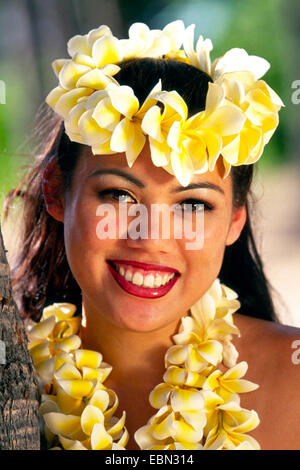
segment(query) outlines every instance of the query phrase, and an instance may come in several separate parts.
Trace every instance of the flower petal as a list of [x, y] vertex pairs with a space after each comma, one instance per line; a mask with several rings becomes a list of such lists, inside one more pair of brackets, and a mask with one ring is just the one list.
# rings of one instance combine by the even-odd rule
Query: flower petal
[[119, 123], [121, 116], [120, 112], [116, 110], [113, 106], [109, 97], [106, 97], [97, 104], [93, 112], [92, 116], [100, 127], [108, 130], [112, 132], [118, 123]]
[[100, 68], [101, 67], [108, 64], [116, 64], [122, 60], [120, 53], [120, 49], [118, 39], [114, 37], [109, 35], [105, 35], [98, 38], [94, 43], [92, 47], [92, 56], [94, 60], [95, 66]]
[[64, 351], [68, 353], [75, 350], [80, 347], [81, 341], [81, 340], [78, 335], [73, 335], [71, 336], [66, 338], [61, 341], [57, 342], [53, 347], [53, 350], [62, 351]]
[[170, 385], [165, 383], [164, 383], [157, 385], [150, 393], [149, 397], [149, 401], [152, 407], [158, 409], [159, 409], [163, 406], [167, 405], [170, 394], [170, 393], [172, 389]]
[[74, 433], [78, 432], [80, 429], [80, 417], [72, 415], [66, 415], [61, 413], [53, 412], [42, 415], [45, 420], [46, 424], [52, 433], [57, 434], [61, 434], [66, 437], [72, 437]]
[[36, 339], [45, 339], [49, 336], [53, 329], [55, 324], [55, 316], [50, 316], [45, 320], [41, 321], [33, 326], [30, 330], [29, 332], [30, 336], [34, 337]]
[[92, 450], [107, 450], [111, 448], [112, 444], [113, 441], [111, 436], [109, 435], [105, 429], [104, 425], [100, 423], [98, 423], [94, 425], [91, 436], [91, 444]]
[[169, 147], [165, 141], [161, 143], [151, 137], [149, 137], [149, 141], [151, 153], [151, 158], [154, 165], [158, 167], [164, 166], [168, 164], [169, 162], [171, 151], [170, 147]]
[[193, 176], [193, 171], [194, 169], [192, 161], [187, 152], [183, 150], [180, 154], [175, 151], [171, 151], [171, 162], [172, 168], [177, 179], [182, 186], [187, 186], [190, 182]]
[[75, 62], [72, 61], [65, 63], [59, 73], [59, 81], [61, 86], [67, 90], [71, 90], [76, 87], [77, 82], [81, 76], [85, 74], [91, 70], [90, 67], [84, 65], [78, 64]]
[[93, 406], [91, 405], [87, 405], [81, 415], [81, 425], [83, 432], [89, 436], [92, 434], [92, 431], [95, 424], [99, 423], [104, 424], [104, 418], [103, 414], [98, 407]]
[[54, 303], [44, 308], [43, 311], [42, 319], [44, 320], [54, 315], [57, 321], [67, 320], [71, 318], [74, 314], [76, 312], [77, 308], [74, 304], [62, 302], [63, 303]]
[[96, 390], [93, 394], [89, 401], [89, 405], [92, 405], [98, 408], [103, 412], [108, 408], [110, 399], [109, 400], [109, 395], [106, 390]]
[[147, 425], [140, 427], [135, 433], [134, 436], [135, 441], [138, 445], [141, 450], [146, 450], [150, 448], [155, 445], [159, 444], [158, 440], [153, 438], [151, 426]]
[[111, 100], [112, 106], [118, 111], [129, 119], [131, 119], [138, 110], [139, 106], [139, 102], [137, 98], [134, 94], [133, 89], [128, 86], [125, 85], [121, 86], [116, 86], [108, 88], [108, 93]]
[[145, 113], [141, 126], [144, 133], [147, 134], [160, 143], [164, 141], [164, 139], [161, 130], [161, 121], [162, 117], [161, 115], [161, 111], [159, 107], [159, 106], [154, 105], [156, 106], [153, 106]]
[[87, 38], [87, 36], [77, 35], [76, 35], [70, 39], [67, 44], [67, 49], [70, 56], [72, 57], [77, 53], [85, 54], [90, 55], [90, 49], [88, 45]]
[[[126, 413], [124, 410], [120, 419], [116, 418], [115, 422], [112, 426], [107, 428], [107, 432], [114, 438], [115, 438], [119, 435], [125, 424], [126, 414]], [[109, 424], [108, 422], [107, 424]]]
[[86, 397], [90, 394], [93, 388], [93, 382], [81, 379], [75, 380], [67, 380], [63, 379], [58, 381], [59, 385], [62, 387], [65, 392], [73, 398], [77, 399], [81, 398]]
[[72, 364], [68, 363], [64, 363], [60, 368], [56, 370], [55, 375], [56, 380], [61, 380], [61, 379], [65, 380], [69, 380], [82, 379], [82, 377], [80, 371]]
[[101, 90], [105, 89], [108, 84], [112, 82], [111, 78], [104, 73], [103, 72], [103, 71], [97, 68], [97, 69], [90, 70], [90, 71], [81, 76], [78, 80], [76, 84], [77, 87], [85, 87], [90, 88], [94, 90]]
[[173, 422], [173, 429], [174, 429], [172, 437], [177, 441], [181, 442], [182, 441], [187, 441], [193, 443], [199, 443], [203, 435], [203, 428], [201, 427], [195, 431], [194, 428], [184, 421], [177, 421], [177, 420]]
[[93, 111], [91, 108], [82, 114], [78, 122], [78, 127], [81, 134], [86, 145], [100, 145], [107, 141], [111, 134], [108, 130], [101, 128], [93, 117]]
[[100, 367], [102, 360], [102, 354], [96, 351], [84, 349], [79, 349], [75, 351], [75, 359], [77, 367], [81, 368], [85, 366], [85, 367], [96, 368]]
[[60, 86], [56, 86], [52, 91], [50, 91], [45, 100], [47, 104], [53, 108], [53, 110], [56, 106], [56, 104], [61, 97], [66, 94], [67, 90]]
[[112, 33], [109, 27], [105, 25], [101, 25], [100, 27], [93, 29], [88, 33], [87, 38], [89, 49], [92, 49], [93, 45], [98, 38], [105, 36], [112, 36]]
[[222, 355], [222, 345], [220, 342], [213, 340], [209, 340], [200, 344], [199, 349], [198, 348], [199, 353], [205, 360], [211, 364], [215, 365], [219, 362], [220, 362]]
[[190, 390], [176, 389], [171, 392], [171, 406], [175, 412], [179, 412], [189, 410], [198, 410], [202, 409], [204, 405], [204, 401], [201, 392], [196, 390]]

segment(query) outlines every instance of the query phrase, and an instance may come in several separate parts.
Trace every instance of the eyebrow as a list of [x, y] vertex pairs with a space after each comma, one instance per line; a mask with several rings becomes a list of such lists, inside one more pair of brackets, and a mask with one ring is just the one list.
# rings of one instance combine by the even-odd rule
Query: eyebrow
[[87, 177], [89, 178], [87, 179], [97, 176], [105, 174], [111, 174], [116, 175], [122, 177], [126, 179], [137, 186], [141, 188], [144, 188], [145, 186], [142, 182], [133, 176], [119, 169], [100, 169], [95, 171]]
[[[99, 169], [95, 171], [88, 176], [88, 179], [94, 177], [99, 176], [105, 174], [112, 174], [123, 178], [129, 181], [135, 185], [140, 188], [145, 188], [145, 184], [138, 179], [124, 171], [119, 169]], [[212, 189], [217, 191], [224, 195], [225, 195], [224, 190], [219, 186], [215, 184], [208, 182], [201, 182], [199, 183], [192, 183], [186, 187], [180, 186], [175, 187], [171, 189], [171, 193], [176, 193], [194, 189], [204, 188], [208, 189]]]

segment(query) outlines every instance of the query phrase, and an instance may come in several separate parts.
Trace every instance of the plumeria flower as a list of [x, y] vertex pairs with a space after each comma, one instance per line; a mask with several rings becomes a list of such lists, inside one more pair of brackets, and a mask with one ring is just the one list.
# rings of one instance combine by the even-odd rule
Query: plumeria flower
[[[117, 83], [113, 77], [121, 68], [115, 64], [122, 60], [121, 52], [118, 47], [118, 39], [114, 38], [109, 28], [103, 25], [83, 36], [77, 35], [70, 39], [68, 43], [68, 52], [72, 59], [59, 59], [53, 62], [52, 67], [59, 80], [59, 85], [50, 92], [46, 98], [46, 102], [60, 115], [67, 120], [70, 111], [83, 100], [87, 100], [92, 93], [97, 90], [103, 90], [109, 83]], [[77, 139], [76, 142], [83, 143], [80, 134], [73, 133], [71, 137]]]
[[[215, 424], [208, 433], [204, 447], [216, 445], [218, 449], [227, 449], [231, 450], [240, 448], [247, 449], [259, 450], [260, 446], [254, 438], [246, 433], [247, 433], [255, 429], [259, 423], [259, 419], [257, 413], [253, 410], [248, 410], [241, 408], [239, 404], [233, 401], [219, 406], [215, 413]], [[220, 412], [222, 416], [219, 417]]]
[[248, 368], [248, 364], [244, 361], [243, 361], [229, 369], [223, 374], [220, 370], [216, 370], [209, 375], [203, 384], [203, 390], [209, 390], [214, 391], [222, 397], [222, 390], [232, 393], [245, 393], [256, 390], [258, 387], [258, 385], [251, 382], [242, 378], [246, 373]]
[[[157, 105], [151, 107], [145, 115], [141, 125], [144, 133], [148, 135], [151, 152], [151, 156], [154, 166], [164, 167], [166, 166], [171, 162], [172, 164], [172, 149], [169, 140], [170, 131], [174, 123], [180, 124], [186, 120], [188, 110], [186, 104], [179, 94], [175, 91], [167, 92], [164, 91], [153, 94], [153, 98], [163, 104], [164, 108], [162, 114], [160, 107]], [[186, 156], [185, 167], [183, 167], [183, 172], [187, 167], [187, 171], [191, 164], [189, 156]], [[181, 174], [179, 170], [179, 175]]]
[[[44, 414], [44, 418], [48, 428], [55, 434], [58, 435], [61, 443], [66, 450], [82, 449], [101, 450], [115, 450], [125, 445], [128, 438], [127, 431], [123, 430], [125, 421], [125, 411], [119, 420], [110, 420], [105, 422], [105, 418], [103, 413], [99, 407], [89, 404], [84, 409], [81, 416], [69, 415], [65, 415], [60, 413], [52, 412]], [[114, 444], [114, 439], [118, 440]]]
[[56, 303], [44, 308], [41, 322], [32, 326], [29, 333], [30, 342], [29, 349], [42, 384], [42, 402], [39, 409], [39, 413], [45, 421], [44, 432], [49, 444], [54, 443], [56, 434], [65, 449], [123, 449], [128, 440], [128, 433], [125, 427], [125, 411], [120, 419], [114, 416], [118, 406], [118, 399], [115, 393], [102, 385], [113, 368], [101, 360], [102, 356], [99, 352], [79, 349], [81, 341], [77, 334], [80, 324], [80, 317], [73, 317], [76, 310], [76, 305], [65, 303]]
[[121, 45], [123, 48], [124, 60], [134, 57], [154, 57], [159, 58], [168, 55], [176, 55], [179, 50], [180, 49], [185, 28], [183, 23], [181, 20], [177, 20], [166, 25], [163, 30], [150, 30], [146, 24], [142, 23], [134, 23], [129, 29], [129, 39], [120, 41]]
[[279, 97], [263, 80], [255, 81], [255, 75], [251, 72], [228, 72], [221, 76], [216, 82], [222, 86], [225, 91], [226, 98], [238, 106], [243, 112], [246, 118], [244, 125], [241, 131], [238, 135], [228, 137], [224, 139], [224, 145], [222, 150], [222, 154], [228, 161], [238, 165], [246, 163], [253, 163], [258, 160], [262, 153], [264, 147], [268, 142], [275, 131], [278, 124], [278, 112], [284, 104]]
[[195, 26], [194, 24], [187, 27], [185, 31], [184, 44], [183, 42], [185, 52], [190, 62], [194, 67], [198, 68], [203, 71], [209, 75], [211, 75], [211, 65], [210, 52], [212, 51], [213, 47], [212, 43], [210, 39], [204, 39], [202, 35], [200, 35], [196, 45], [196, 51], [194, 48], [194, 32]]
[[112, 84], [108, 85], [105, 90], [99, 90], [95, 92], [85, 101], [79, 103], [70, 111], [65, 123], [67, 132], [69, 136], [73, 136], [80, 135], [80, 138], [83, 143], [91, 146], [93, 154], [110, 154], [120, 152], [125, 152], [128, 164], [130, 168], [145, 145], [146, 139], [141, 127], [141, 123], [146, 113], [156, 102], [152, 95], [161, 89], [161, 83], [159, 80], [141, 106], [131, 87]]
[[184, 389], [175, 385], [171, 385], [167, 383], [163, 383], [158, 385], [154, 388], [150, 394], [149, 399], [150, 403], [153, 408], [159, 409], [163, 406], [170, 404], [175, 411], [186, 410], [198, 410], [202, 409], [204, 405], [204, 401], [202, 396], [202, 392], [194, 388], [188, 388]]
[[215, 60], [212, 65], [212, 76], [213, 80], [216, 80], [222, 75], [229, 72], [236, 72], [240, 71], [251, 72], [254, 76], [255, 80], [257, 80], [263, 76], [267, 72], [270, 67], [269, 62], [263, 58], [256, 56], [250, 56], [244, 49], [238, 48], [233, 48], [228, 51], [221, 57]]
[[[171, 406], [163, 406], [149, 421], [147, 425], [139, 429], [135, 434], [135, 439], [142, 450], [152, 450], [158, 446], [164, 446], [170, 443], [170, 438], [174, 442], [179, 442], [195, 444], [200, 443], [206, 422], [205, 412], [202, 410], [189, 410], [184, 408], [189, 406], [188, 401], [182, 403], [179, 399], [179, 403], [175, 401]], [[174, 411], [179, 409], [181, 411]]]
[[[154, 450], [259, 449], [257, 441], [246, 434], [260, 423], [255, 411], [241, 408], [239, 394], [256, 389], [257, 385], [242, 378], [247, 370], [247, 363], [243, 362], [235, 365], [237, 356], [230, 349], [232, 335], [240, 333], [233, 323], [233, 315], [240, 306], [236, 293], [216, 279], [203, 297], [191, 307], [191, 316], [183, 317], [180, 332], [174, 337], [175, 343], [167, 352], [165, 357], [166, 371], [163, 377], [164, 382], [155, 387], [149, 396], [150, 404], [158, 411], [147, 423], [135, 433], [135, 439], [141, 449]], [[45, 436], [51, 449], [82, 450], [124, 450], [129, 437], [125, 424], [125, 411], [119, 419], [115, 414], [119, 404], [117, 395], [103, 384], [112, 368], [103, 361], [100, 352], [80, 349], [80, 342], [75, 348], [71, 340], [79, 330], [78, 318], [73, 316], [76, 310], [75, 304], [57, 303], [44, 308], [41, 324], [31, 326], [31, 350], [36, 365], [45, 382], [39, 414], [43, 418]], [[229, 349], [226, 354], [233, 366], [224, 373], [217, 369], [217, 363], [223, 359], [226, 345]]]
[[95, 351], [77, 349], [73, 355], [74, 362], [65, 362], [55, 371], [51, 397], [46, 395], [40, 408], [40, 412], [45, 420], [47, 432], [51, 442], [52, 435], [58, 435], [60, 441], [64, 448], [116, 449], [116, 445], [123, 447], [128, 439], [128, 433], [124, 427], [125, 421], [125, 411], [121, 418], [116, 418], [114, 414], [118, 406], [118, 398], [112, 390], [107, 389], [103, 384], [111, 370], [107, 364], [102, 362], [102, 355]]
[[[184, 357], [185, 362], [192, 371], [200, 372], [205, 364], [203, 360], [210, 364], [215, 365], [222, 360], [224, 341], [230, 339], [232, 334], [239, 334], [239, 330], [232, 322], [232, 315], [240, 306], [239, 301], [234, 298], [228, 298], [221, 285], [219, 280], [216, 280], [208, 291], [202, 296], [200, 300], [193, 305], [191, 309], [191, 316], [183, 317], [178, 334], [173, 337], [174, 342], [179, 345], [189, 345], [190, 355]], [[173, 349], [174, 353], [182, 355], [187, 353], [182, 351]], [[173, 357], [171, 360], [174, 363], [179, 362]], [[229, 291], [229, 295], [233, 296], [233, 293]], [[194, 346], [192, 349], [190, 345]]]
[[[224, 179], [228, 176], [232, 165], [252, 164], [258, 160], [278, 125], [278, 112], [283, 103], [273, 90], [260, 79], [270, 67], [266, 60], [256, 56], [250, 56], [244, 49], [234, 48], [212, 62], [209, 56], [213, 48], [211, 41], [200, 36], [194, 49], [194, 24], [185, 29], [183, 22], [179, 20], [170, 23], [161, 30], [151, 30], [145, 23], [135, 23], [130, 27], [128, 40], [115, 38], [107, 26], [103, 25], [84, 35], [73, 36], [68, 43], [68, 53], [72, 59], [61, 59], [54, 61], [53, 68], [59, 80], [59, 85], [47, 95], [46, 102], [64, 119], [66, 132], [70, 140], [91, 146], [94, 154], [110, 154], [125, 151], [128, 165], [132, 165], [149, 137], [153, 165], [160, 166], [176, 177], [184, 187], [189, 183], [193, 175], [213, 170], [220, 154], [224, 165]], [[110, 85], [120, 86], [115, 78], [122, 61], [136, 57], [170, 58], [188, 63], [207, 73], [215, 83], [210, 83], [204, 111], [188, 118], [186, 105], [180, 96], [174, 97], [175, 91], [167, 92], [161, 91], [160, 101], [164, 106], [164, 113], [154, 104], [141, 109], [133, 91], [122, 87], [118, 90]], [[120, 95], [122, 104], [120, 108], [115, 98]], [[91, 101], [98, 105], [97, 111], [91, 107]], [[181, 99], [179, 117], [177, 105]], [[174, 112], [168, 113], [175, 103]], [[174, 99], [169, 104], [169, 95]]]
[[251, 56], [243, 49], [235, 48], [230, 50], [211, 64], [210, 55], [212, 45], [210, 39], [204, 40], [201, 35], [194, 51], [194, 25], [190, 25], [186, 30], [184, 44], [186, 54], [191, 64], [210, 75], [215, 84], [221, 84], [225, 91], [226, 98], [241, 108], [245, 113], [246, 118], [244, 126], [239, 132], [224, 136], [223, 140], [222, 153], [225, 170], [224, 178], [228, 175], [232, 164], [237, 165], [255, 163], [261, 156], [265, 145], [269, 142], [278, 125], [278, 112], [283, 103], [275, 92], [264, 82], [260, 78], [266, 73], [270, 66], [269, 62], [262, 58], [255, 56]]
[[81, 342], [80, 337], [76, 335], [80, 326], [80, 317], [73, 317], [76, 310], [76, 306], [68, 303], [56, 303], [48, 307], [44, 308], [42, 318], [40, 322], [32, 326], [28, 332], [29, 340], [28, 348], [32, 357], [40, 379], [41, 387], [49, 382], [53, 377], [55, 366], [59, 364], [59, 359], [56, 360], [56, 356], [64, 356], [80, 347]]
[[161, 89], [161, 82], [159, 81], [154, 87], [149, 94], [142, 105], [140, 107], [138, 99], [135, 96], [133, 90], [129, 87], [111, 87], [109, 93], [113, 107], [124, 116], [116, 126], [112, 134], [110, 144], [111, 149], [116, 152], [125, 152], [129, 167], [131, 167], [143, 148], [146, 142], [146, 138], [143, 132], [141, 125], [143, 119], [146, 113], [156, 102], [154, 97], [156, 92]]
[[173, 345], [169, 348], [165, 356], [165, 365], [167, 369], [165, 373], [166, 377], [165, 381], [172, 383], [179, 383], [193, 386], [194, 382], [202, 385], [206, 379], [207, 375], [211, 372], [213, 366], [211, 364], [215, 362], [214, 357], [209, 354], [209, 345], [203, 345], [199, 349], [199, 341], [194, 343]]
[[51, 63], [55, 73], [59, 79], [60, 85], [64, 90], [70, 90], [76, 87], [87, 87], [95, 89], [102, 89], [113, 80], [110, 79], [121, 69], [115, 63], [121, 61], [122, 57], [118, 46], [119, 40], [112, 35], [110, 28], [102, 24], [99, 28], [92, 30], [87, 35], [77, 35], [70, 39], [67, 44], [68, 52], [72, 59], [59, 59]]
[[149, 136], [151, 152], [155, 157], [154, 164], [166, 167], [170, 163], [175, 176], [183, 186], [189, 184], [194, 173], [202, 173], [208, 170], [212, 171], [222, 148], [222, 137], [238, 133], [244, 124], [245, 118], [237, 106], [225, 101], [225, 94], [221, 86], [210, 83], [206, 103], [206, 109], [188, 119], [188, 109], [184, 101], [177, 92], [161, 92], [153, 96], [164, 105], [165, 109], [161, 116], [159, 108], [149, 110], [142, 124], [143, 129]]
[[[215, 83], [209, 83], [207, 96], [205, 110], [191, 117], [186, 124], [186, 134], [194, 138], [190, 140], [191, 144], [188, 147], [189, 153], [192, 153], [195, 167], [195, 173], [201, 173], [213, 170], [219, 156], [222, 155], [225, 169], [225, 177], [227, 176], [231, 165], [235, 163], [234, 157], [230, 154], [224, 154], [224, 150], [226, 139], [239, 135], [246, 119], [239, 107], [227, 100], [223, 87]], [[197, 152], [197, 137], [201, 142], [202, 152]]]

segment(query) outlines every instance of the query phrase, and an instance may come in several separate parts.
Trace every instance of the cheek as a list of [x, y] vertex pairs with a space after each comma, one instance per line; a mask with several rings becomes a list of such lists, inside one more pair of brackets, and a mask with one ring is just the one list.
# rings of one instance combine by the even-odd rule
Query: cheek
[[198, 250], [187, 250], [183, 244], [182, 248], [186, 262], [185, 288], [189, 290], [195, 298], [200, 297], [207, 290], [218, 275], [222, 265], [226, 243], [226, 238], [229, 221], [229, 214], [220, 212], [219, 215], [209, 215], [204, 218], [204, 234], [203, 247]]
[[87, 283], [93, 285], [93, 279], [98, 279], [106, 266], [103, 260], [116, 240], [99, 238], [99, 232], [97, 229], [101, 217], [97, 216], [97, 204], [85, 202], [74, 202], [71, 206], [67, 208], [65, 212], [64, 235], [66, 253], [69, 265], [74, 277], [83, 290]]
[[97, 222], [96, 211], [92, 208], [83, 202], [78, 202], [74, 201], [71, 206], [67, 208], [65, 218], [65, 239], [66, 249], [77, 249], [86, 250], [95, 245], [97, 241], [96, 228]]

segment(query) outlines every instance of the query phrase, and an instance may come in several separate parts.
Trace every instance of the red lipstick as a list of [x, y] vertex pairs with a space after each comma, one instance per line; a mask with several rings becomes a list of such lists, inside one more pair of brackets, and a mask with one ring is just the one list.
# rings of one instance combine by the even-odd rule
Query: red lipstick
[[131, 266], [139, 268], [146, 271], [158, 271], [174, 273], [180, 274], [180, 273], [177, 269], [168, 267], [169, 266], [158, 265], [150, 263], [146, 263], [130, 260], [117, 259], [113, 259], [111, 260], [107, 260], [107, 262], [115, 263], [116, 264], [120, 264], [131, 265]]
[[[161, 297], [167, 294], [176, 283], [180, 275], [179, 271], [169, 268], [169, 267], [151, 264], [147, 264], [134, 261], [124, 260], [112, 260], [114, 261], [107, 260], [108, 268], [113, 277], [120, 287], [125, 291], [130, 294], [134, 295], [138, 297], [152, 299]], [[148, 287], [138, 286], [127, 280], [116, 270], [114, 266], [114, 262], [117, 263], [130, 265], [147, 271], [153, 270], [166, 272], [175, 273], [174, 277], [164, 285], [160, 287]]]

